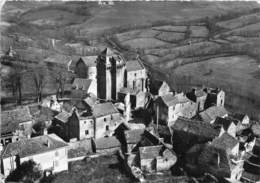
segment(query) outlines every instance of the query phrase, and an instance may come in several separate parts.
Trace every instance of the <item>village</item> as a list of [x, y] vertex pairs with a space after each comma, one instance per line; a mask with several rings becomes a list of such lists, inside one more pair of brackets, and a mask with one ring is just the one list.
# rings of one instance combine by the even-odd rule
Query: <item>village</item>
[[[260, 135], [257, 129], [259, 122], [251, 120], [247, 114], [229, 112], [225, 107], [225, 91], [219, 88], [210, 88], [206, 86], [191, 88], [189, 92], [177, 92], [164, 81], [151, 78], [147, 69], [141, 59], [137, 56], [135, 60], [127, 60], [117, 51], [107, 47], [97, 55], [80, 57], [76, 60], [68, 63], [67, 70], [75, 75], [66, 95], [51, 95], [43, 98], [41, 102], [19, 106], [14, 109], [1, 111], [1, 170], [2, 178], [8, 182], [8, 176], [24, 162], [32, 160], [38, 164], [44, 172], [44, 177], [69, 170], [69, 164], [74, 161], [80, 161], [87, 157], [96, 158], [102, 156], [114, 154], [118, 156], [122, 165], [135, 181], [148, 182], [148, 177], [152, 175], [166, 175], [180, 180], [186, 176], [193, 177], [206, 176], [210, 179], [222, 182], [238, 182], [253, 183], [260, 182]], [[11, 58], [14, 52], [11, 47], [7, 54]], [[36, 124], [37, 119], [41, 119], [44, 123]], [[174, 176], [178, 174], [183, 176]]]

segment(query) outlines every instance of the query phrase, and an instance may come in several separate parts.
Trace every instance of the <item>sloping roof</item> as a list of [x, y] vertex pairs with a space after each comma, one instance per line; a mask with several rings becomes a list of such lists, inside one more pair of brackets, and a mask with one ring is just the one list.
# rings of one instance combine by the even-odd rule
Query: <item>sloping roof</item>
[[207, 94], [202, 88], [198, 89], [199, 88], [195, 89], [195, 96], [198, 97], [206, 96]]
[[153, 146], [139, 147], [140, 159], [152, 159], [158, 157], [156, 156], [160, 156], [160, 152], [162, 148], [162, 145], [157, 145], [159, 146]]
[[129, 72], [133, 71], [137, 71], [145, 69], [143, 65], [140, 60], [132, 60], [127, 62], [126, 63], [126, 70]]
[[130, 95], [136, 95], [140, 93], [140, 91], [136, 89], [135, 90], [130, 88], [129, 88], [124, 87], [120, 89], [119, 93], [121, 93], [125, 94], [130, 93]]
[[113, 51], [109, 48], [108, 47], [104, 49], [101, 53], [102, 56], [111, 56], [115, 55]]
[[86, 66], [91, 67], [95, 67], [96, 65], [97, 56], [82, 56], [84, 57], [80, 57], [79, 61], [77, 63], [80, 61], [83, 61]]
[[186, 96], [181, 93], [179, 94], [174, 95], [172, 94], [168, 94], [160, 97], [162, 100], [168, 107], [173, 106], [174, 106], [179, 103], [185, 103], [190, 101]]
[[70, 57], [65, 55], [59, 54], [53, 54], [55, 55], [51, 55], [45, 59], [44, 58], [44, 62], [56, 64], [66, 64], [64, 65], [68, 64], [68, 63], [71, 59]]
[[141, 140], [142, 136], [143, 132], [144, 134], [144, 129], [136, 129], [132, 130], [128, 130], [124, 131], [127, 144], [136, 144]]
[[211, 145], [217, 148], [230, 151], [232, 149], [236, 146], [239, 142], [236, 138], [232, 136], [227, 133], [223, 133], [220, 137], [216, 138], [212, 141]]
[[71, 114], [65, 111], [60, 112], [57, 116], [56, 114], [55, 118], [60, 121], [65, 123], [69, 121], [68, 120], [71, 115]]
[[91, 107], [97, 102], [97, 98], [94, 94], [90, 93], [84, 100], [85, 103]]
[[234, 118], [240, 121], [242, 121], [244, 118], [245, 117], [248, 115], [240, 113], [235, 113], [231, 116]]
[[1, 112], [1, 133], [9, 133], [14, 131], [19, 127], [19, 123], [25, 122], [32, 121], [32, 117], [30, 114], [30, 112], [28, 106], [23, 107], [19, 108], [18, 108], [14, 110], [4, 111]]
[[74, 87], [78, 87], [80, 89], [88, 91], [90, 87], [92, 82], [93, 82], [95, 81], [91, 79], [79, 78], [75, 78], [72, 85]]
[[117, 109], [115, 107], [111, 102], [105, 102], [107, 103], [103, 103], [95, 104], [93, 108], [93, 116], [97, 117], [102, 116], [108, 115], [110, 114], [119, 113]]
[[230, 119], [219, 117], [217, 117], [214, 122], [213, 125], [216, 127], [222, 127], [225, 129], [223, 130], [228, 130], [228, 129], [232, 123], [232, 120]]
[[118, 139], [114, 136], [109, 137], [99, 138], [94, 141], [95, 142], [96, 150], [113, 148], [118, 147], [122, 146], [121, 145], [121, 144]]
[[[222, 149], [215, 148], [214, 146], [206, 144], [204, 147], [198, 158], [198, 161], [202, 168], [203, 166], [204, 170], [205, 171], [209, 171], [207, 172], [214, 174], [212, 175], [217, 175], [223, 177], [230, 175], [231, 171], [230, 160], [228, 155], [226, 151]], [[217, 164], [218, 164], [218, 166], [214, 166]], [[218, 161], [219, 159], [219, 163]]]
[[228, 114], [227, 110], [224, 107], [220, 106], [213, 106], [200, 113], [199, 114], [203, 121], [207, 122], [211, 122], [211, 121], [216, 119], [216, 117], [222, 117], [226, 115], [227, 114]]
[[178, 118], [175, 122], [171, 127], [172, 130], [175, 131], [181, 131], [199, 136], [205, 137], [208, 138], [214, 138], [218, 135], [218, 131], [211, 125], [208, 123], [203, 122], [201, 121], [193, 120], [181, 117], [178, 117]]
[[4, 158], [12, 156], [19, 155], [20, 158], [42, 153], [49, 151], [56, 150], [54, 149], [61, 148], [67, 146], [67, 142], [66, 144], [64, 141], [54, 134], [48, 134], [50, 135], [45, 135], [32, 138], [28, 139], [22, 139], [22, 140], [11, 143], [8, 144], [3, 152], [2, 157]]

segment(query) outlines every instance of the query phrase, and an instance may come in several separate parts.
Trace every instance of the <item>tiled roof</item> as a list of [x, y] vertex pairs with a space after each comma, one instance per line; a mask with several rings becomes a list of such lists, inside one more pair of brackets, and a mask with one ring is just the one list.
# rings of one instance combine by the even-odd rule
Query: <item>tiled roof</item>
[[69, 96], [68, 97], [72, 99], [83, 99], [87, 97], [88, 91], [86, 90], [73, 90], [75, 89], [71, 90]]
[[157, 145], [159, 146], [153, 146], [139, 147], [140, 159], [152, 159], [158, 157], [156, 156], [160, 156], [160, 152], [162, 148], [162, 145]]
[[96, 148], [97, 150], [102, 149], [107, 149], [111, 148], [120, 147], [121, 145], [121, 144], [118, 139], [114, 136], [109, 137], [99, 138], [94, 141], [95, 143]]
[[42, 153], [49, 151], [55, 150], [55, 149], [67, 146], [67, 145], [64, 141], [54, 134], [48, 134], [50, 135], [45, 135], [32, 138], [28, 139], [24, 139], [16, 142], [10, 143], [7, 145], [3, 152], [2, 157], [5, 158], [12, 156], [19, 155], [20, 158], [29, 156]]
[[105, 102], [107, 103], [103, 103], [95, 104], [93, 108], [93, 116], [98, 117], [107, 115], [111, 114], [118, 113], [118, 111], [115, 107], [111, 102]]
[[203, 122], [201, 121], [193, 120], [181, 117], [180, 116], [170, 128], [174, 131], [181, 131], [199, 136], [210, 138], [213, 138], [217, 136], [218, 135], [218, 131], [217, 130], [213, 128], [213, 126], [208, 123]]
[[169, 94], [162, 96], [161, 97], [161, 98], [166, 105], [169, 106], [174, 106], [179, 103], [185, 103], [191, 101], [184, 95], [182, 94], [184, 93], [179, 93], [181, 94], [172, 95], [174, 94]]
[[91, 79], [79, 78], [75, 78], [72, 85], [74, 87], [80, 88], [79, 89], [88, 91], [90, 86], [91, 86], [91, 83], [95, 81]]
[[128, 144], [136, 144], [141, 140], [142, 136], [143, 132], [144, 134], [144, 129], [136, 129], [132, 130], [128, 130], [124, 131], [125, 135], [126, 141]]
[[232, 123], [232, 120], [230, 119], [219, 117], [217, 117], [214, 122], [213, 125], [216, 127], [222, 127], [225, 129], [223, 130], [228, 130], [228, 129]]
[[145, 69], [143, 65], [140, 60], [132, 60], [127, 62], [126, 63], [126, 70], [129, 72], [133, 71], [137, 71]]
[[91, 67], [95, 67], [96, 65], [97, 56], [82, 56], [84, 57], [80, 57], [79, 61], [83, 61], [84, 62], [86, 66]]
[[30, 112], [28, 106], [26, 106], [14, 110], [4, 111], [1, 112], [1, 133], [9, 133], [14, 131], [19, 127], [19, 123], [25, 122], [32, 121], [32, 117], [30, 114]]
[[[214, 146], [210, 145], [207, 144], [203, 149], [198, 158], [198, 162], [204, 167], [210, 167], [208, 171], [212, 171], [214, 168], [214, 172], [208, 172], [211, 173], [223, 174], [222, 178], [223, 177], [225, 177], [228, 173], [230, 176], [231, 171], [230, 160], [228, 155], [226, 151], [222, 149], [215, 148]], [[215, 164], [218, 164], [218, 168], [216, 168]], [[219, 163], [218, 161], [219, 159]]]
[[200, 113], [199, 114], [203, 121], [207, 122], [211, 122], [211, 121], [216, 119], [216, 117], [222, 117], [226, 115], [227, 114], [228, 114], [227, 110], [224, 107], [220, 106], [213, 106]]
[[212, 141], [211, 145], [217, 148], [230, 151], [232, 149], [240, 142], [235, 138], [227, 133], [223, 133], [220, 137], [216, 138]]
[[71, 115], [71, 114], [65, 111], [60, 112], [57, 116], [56, 114], [55, 118], [60, 121], [65, 123], [69, 121], [68, 120]]

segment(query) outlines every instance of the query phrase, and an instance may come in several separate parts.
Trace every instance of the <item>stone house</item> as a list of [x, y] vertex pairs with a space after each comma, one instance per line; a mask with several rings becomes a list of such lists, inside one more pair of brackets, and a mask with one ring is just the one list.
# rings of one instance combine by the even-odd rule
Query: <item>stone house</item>
[[176, 156], [174, 152], [166, 148], [162, 145], [159, 145], [155, 146], [149, 146], [139, 147], [140, 166], [142, 171], [145, 173], [151, 173], [155, 172], [166, 171], [170, 169], [176, 162], [177, 160]]
[[[217, 178], [222, 182], [226, 180], [233, 181], [238, 181], [240, 178], [242, 174], [243, 170], [243, 161], [237, 159], [231, 155], [228, 153], [230, 153], [230, 149], [229, 145], [221, 147], [218, 147], [220, 146], [215, 144], [216, 145], [206, 144], [198, 144], [192, 147], [186, 154], [186, 170], [192, 175], [200, 176], [206, 173], [210, 173], [211, 174]], [[235, 142], [231, 148], [237, 146]]]
[[174, 124], [170, 126], [170, 130], [172, 134], [172, 144], [176, 152], [180, 153], [184, 153], [189, 149], [196, 144], [202, 144], [211, 141], [219, 135], [219, 130], [216, 130], [211, 124], [196, 120], [193, 120], [181, 117], [178, 117]]
[[129, 88], [121, 88], [119, 92], [118, 93], [118, 101], [120, 102], [124, 102], [125, 98], [128, 93], [130, 94], [130, 98], [131, 108], [134, 109], [143, 108], [145, 105], [147, 101], [146, 102], [147, 98], [147, 94], [144, 92], [138, 90], [134, 90]]
[[226, 132], [221, 135], [213, 140], [210, 144], [216, 148], [223, 149], [229, 154], [227, 155], [232, 155], [234, 157], [238, 157], [239, 155], [239, 141], [233, 136], [232, 136]]
[[127, 62], [126, 63], [126, 70], [125, 79], [126, 85], [124, 86], [133, 90], [146, 92], [147, 91], [146, 87], [147, 75], [146, 70], [144, 66], [140, 60], [138, 59], [136, 60], [131, 60]]
[[187, 93], [186, 96], [191, 100], [194, 102], [196, 102], [198, 106], [198, 112], [200, 112], [204, 110], [205, 104], [207, 97], [207, 93], [201, 88], [193, 88], [192, 91]]
[[171, 89], [170, 90], [170, 86], [164, 81], [158, 80], [151, 80], [149, 84], [149, 91], [152, 95], [157, 96], [163, 96], [169, 94]]
[[4, 111], [1, 112], [1, 142], [3, 145], [20, 140], [22, 138], [30, 138], [31, 136], [32, 128], [33, 122], [34, 124], [33, 118], [30, 113], [28, 106], [23, 107], [12, 110]]
[[93, 148], [96, 153], [100, 154], [104, 154], [108, 155], [110, 154], [114, 154], [120, 150], [121, 148], [121, 144], [118, 139], [114, 136], [110, 136], [112, 137], [106, 137], [95, 139], [93, 144], [94, 146]]
[[179, 116], [183, 117], [190, 118], [194, 117], [196, 114], [197, 107], [196, 103], [188, 99], [183, 93], [181, 93], [174, 95], [170, 94], [164, 95], [157, 98], [154, 103], [154, 109], [156, 116], [155, 122], [165, 124], [169, 125], [175, 121], [176, 121]]
[[222, 106], [223, 108], [225, 101], [225, 92], [223, 90], [216, 88], [217, 89], [207, 88], [205, 90], [207, 93], [207, 98], [205, 104], [205, 108], [207, 108], [213, 106]]
[[88, 114], [82, 113], [83, 114], [78, 114], [77, 111], [74, 111], [71, 116], [69, 120], [70, 131], [74, 131], [73, 132], [74, 135], [70, 138], [76, 138], [79, 140], [85, 139], [88, 138], [94, 138], [95, 136], [95, 122], [93, 116], [92, 116]]
[[11, 143], [9, 143], [3, 151], [1, 155], [1, 173], [8, 177], [10, 172], [16, 168], [21, 163], [25, 161], [32, 160], [39, 164], [42, 170], [49, 170], [55, 173], [63, 171], [68, 170], [67, 151], [68, 146], [64, 141], [54, 134], [48, 134], [50, 135], [45, 135], [19, 141]]
[[105, 102], [107, 103], [103, 103], [95, 104], [93, 108], [93, 112], [92, 114], [95, 121], [95, 138], [99, 138], [113, 135], [114, 131], [123, 121], [122, 115], [120, 113], [116, 108], [111, 102]]
[[225, 118], [217, 117], [213, 124], [214, 127], [219, 129], [220, 131], [220, 135], [221, 135], [226, 132], [227, 133], [232, 136], [235, 137], [236, 137], [237, 127], [235, 123], [230, 119]]
[[78, 78], [93, 79], [95, 80], [97, 75], [97, 70], [96, 66], [97, 62], [97, 56], [82, 56], [84, 57], [80, 57], [78, 61], [76, 62], [75, 67], [75, 73]]
[[125, 65], [125, 61], [122, 56], [113, 52], [108, 48], [107, 48], [101, 52], [97, 59], [97, 66], [96, 64], [97, 70], [97, 94], [98, 98], [105, 100], [109, 100], [114, 99], [112, 100], [117, 100], [117, 94], [122, 87], [124, 87]]
[[63, 111], [54, 117], [52, 124], [53, 130], [53, 132], [56, 134], [61, 138], [64, 140], [68, 142], [71, 138], [71, 136], [70, 132], [72, 132], [72, 128], [71, 130], [69, 126], [69, 122], [71, 115], [72, 114], [65, 111]]
[[215, 121], [217, 117], [219, 117], [223, 118], [228, 117], [228, 111], [222, 106], [214, 106], [210, 107], [203, 111], [198, 114], [198, 118], [203, 121], [211, 124]]
[[75, 78], [72, 85], [72, 89], [79, 90], [84, 90], [87, 94], [91, 93], [95, 95], [96, 97], [97, 95], [97, 84], [96, 80], [92, 79], [76, 78]]

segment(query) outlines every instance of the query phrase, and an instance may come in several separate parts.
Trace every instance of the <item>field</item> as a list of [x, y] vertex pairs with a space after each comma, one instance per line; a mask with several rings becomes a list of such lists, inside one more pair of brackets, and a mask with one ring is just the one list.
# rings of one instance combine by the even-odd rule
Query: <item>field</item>
[[[222, 87], [228, 93], [227, 104], [228, 109], [254, 111], [260, 110], [259, 91], [259, 82], [260, 38], [260, 6], [255, 2], [169, 2], [117, 2], [112, 6], [100, 6], [94, 2], [28, 2], [24, 3], [16, 2], [7, 2], [4, 6], [1, 15], [1, 52], [5, 52], [11, 44], [23, 57], [29, 59], [31, 63], [42, 63], [44, 59], [51, 55], [77, 56], [98, 54], [98, 47], [110, 46], [119, 51], [127, 58], [135, 58], [137, 54], [149, 67], [153, 75], [167, 80], [173, 89], [178, 90], [182, 89], [184, 85], [188, 88], [194, 85], [205, 85]], [[27, 78], [22, 93], [29, 94], [35, 91]], [[48, 93], [56, 91], [55, 85], [50, 79], [43, 90]], [[10, 89], [0, 93], [10, 95]], [[251, 116], [257, 118], [253, 111]], [[178, 73], [177, 77], [172, 73]]]

